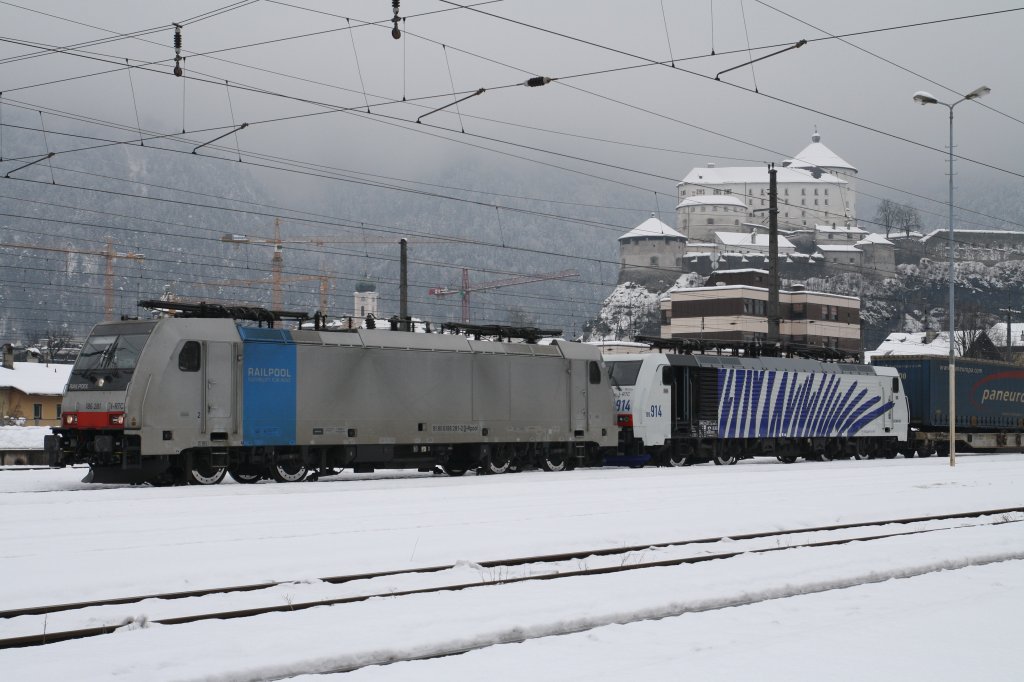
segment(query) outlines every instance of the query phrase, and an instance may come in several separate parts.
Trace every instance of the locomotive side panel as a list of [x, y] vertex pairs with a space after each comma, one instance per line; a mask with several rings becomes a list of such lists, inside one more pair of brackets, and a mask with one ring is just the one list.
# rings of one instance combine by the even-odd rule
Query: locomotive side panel
[[896, 404], [888, 378], [867, 374], [847, 374], [760, 368], [720, 368], [718, 372], [719, 394], [718, 432], [720, 438], [877, 437], [893, 435], [893, 409]]

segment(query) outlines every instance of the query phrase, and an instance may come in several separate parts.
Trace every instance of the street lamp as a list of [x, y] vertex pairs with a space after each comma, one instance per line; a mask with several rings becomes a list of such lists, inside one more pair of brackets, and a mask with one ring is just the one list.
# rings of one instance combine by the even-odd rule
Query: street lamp
[[948, 363], [949, 383], [949, 465], [955, 466], [956, 397], [955, 392], [955, 328], [954, 305], [954, 285], [955, 277], [953, 199], [954, 191], [953, 168], [954, 161], [953, 124], [953, 111], [955, 106], [962, 102], [977, 99], [992, 91], [988, 86], [981, 86], [959, 99], [951, 103], [942, 102], [927, 92], [919, 91], [913, 95], [913, 100], [921, 105], [938, 104], [945, 106], [949, 109], [949, 153], [948, 162], [949, 184], [948, 217], [949, 283], [949, 359]]

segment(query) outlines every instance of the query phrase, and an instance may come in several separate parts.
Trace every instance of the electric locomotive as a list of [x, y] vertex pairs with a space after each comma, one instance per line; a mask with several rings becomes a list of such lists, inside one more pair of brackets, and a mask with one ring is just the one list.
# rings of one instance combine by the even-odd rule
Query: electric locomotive
[[349, 331], [293, 330], [252, 325], [234, 318], [264, 321], [268, 311], [201, 306], [202, 317], [167, 317], [157, 320], [127, 320], [96, 324], [74, 367], [62, 403], [62, 422], [46, 440], [51, 466], [89, 463], [91, 482], [215, 484], [229, 474], [242, 483], [270, 477], [285, 483], [347, 467], [357, 472], [385, 468], [442, 468], [453, 476], [471, 469], [497, 473], [528, 466], [557, 470], [595, 459], [602, 448], [614, 447], [616, 437], [609, 379], [597, 348], [558, 340], [549, 345], [479, 341], [460, 335], [360, 329]]
[[649, 455], [655, 464], [675, 466], [711, 461], [717, 464], [734, 464], [740, 459], [758, 456], [774, 456], [787, 464], [801, 457], [818, 460], [894, 456], [908, 435], [908, 401], [897, 371], [893, 368], [800, 359], [689, 354], [642, 353], [607, 355], [619, 428], [619, 452], [627, 456]]

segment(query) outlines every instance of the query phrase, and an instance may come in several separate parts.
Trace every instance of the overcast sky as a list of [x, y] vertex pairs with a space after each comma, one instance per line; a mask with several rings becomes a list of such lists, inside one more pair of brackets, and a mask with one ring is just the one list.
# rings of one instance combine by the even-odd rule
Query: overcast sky
[[[438, 166], [466, 161], [528, 174], [532, 165], [478, 147], [485, 147], [580, 170], [649, 192], [672, 195], [675, 183], [697, 164], [744, 165], [785, 159], [803, 149], [816, 126], [830, 148], [860, 170], [860, 195], [904, 199], [899, 190], [925, 194], [939, 203], [912, 199], [920, 208], [943, 213], [947, 109], [913, 104], [913, 92], [926, 89], [947, 102], [983, 84], [993, 89], [981, 104], [967, 102], [956, 108], [957, 153], [995, 168], [959, 162], [960, 181], [1020, 184], [1021, 162], [1024, 105], [1019, 70], [1024, 10], [888, 31], [879, 29], [1016, 8], [1016, 3], [999, 0], [946, 0], [822, 2], [799, 0], [619, 0], [503, 0], [461, 9], [435, 0], [402, 0], [403, 39], [390, 36], [391, 2], [326, 0], [258, 1], [184, 27], [184, 54], [215, 52], [185, 60], [186, 83], [172, 75], [172, 24], [229, 5], [229, 0], [181, 0], [172, 4], [118, 0], [23, 0], [0, 3], [0, 60], [35, 51], [12, 40], [61, 47], [143, 29], [159, 29], [145, 36], [0, 64], [0, 84], [7, 111], [16, 101], [136, 126], [136, 107], [144, 128], [169, 133], [187, 130], [196, 142], [214, 138], [242, 121], [252, 124], [237, 137], [242, 153], [263, 152], [370, 173], [409, 178], [429, 176]], [[809, 44], [713, 79], [716, 73], [802, 40]], [[451, 102], [455, 92], [488, 91], [453, 107], [414, 123], [424, 112]], [[267, 123], [267, 119], [326, 111], [316, 103], [356, 110]], [[533, 74], [559, 79], [540, 89], [514, 86]], [[842, 40], [818, 38], [869, 30], [879, 31]], [[131, 64], [157, 63], [128, 72], [116, 65], [127, 58]], [[47, 126], [59, 130], [70, 124], [53, 117]], [[328, 191], [309, 179], [307, 193]], [[106, 130], [115, 139], [130, 139], [130, 133]], [[676, 66], [649, 64], [674, 58]]]

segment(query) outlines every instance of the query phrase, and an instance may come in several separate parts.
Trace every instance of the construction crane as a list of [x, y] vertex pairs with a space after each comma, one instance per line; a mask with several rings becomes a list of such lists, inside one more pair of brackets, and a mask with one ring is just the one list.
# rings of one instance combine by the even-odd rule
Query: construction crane
[[108, 238], [106, 249], [102, 251], [95, 251], [54, 247], [34, 246], [23, 244], [0, 243], [0, 247], [23, 249], [70, 254], [102, 256], [105, 260], [104, 297], [104, 321], [113, 321], [114, 303], [114, 282], [113, 263], [115, 259], [120, 259], [141, 261], [145, 259], [144, 255], [136, 253], [115, 251], [113, 241]]
[[[323, 236], [308, 236], [281, 238], [280, 219], [275, 219], [273, 238], [252, 237], [242, 234], [226, 233], [221, 237], [221, 241], [234, 244], [264, 244], [273, 246], [274, 250], [271, 262], [272, 309], [279, 310], [282, 306], [283, 260], [283, 244], [307, 244], [319, 246], [324, 246], [328, 244], [398, 244], [398, 238], [380, 239], [363, 239], [339, 238]], [[407, 240], [411, 242], [427, 243], [436, 242], [448, 242], [452, 240], [425, 238]], [[325, 300], [322, 282], [321, 289], [321, 301]], [[323, 276], [308, 276], [313, 279]]]
[[470, 320], [470, 292], [480, 291], [542, 281], [567, 279], [578, 277], [580, 273], [571, 269], [558, 272], [519, 276], [501, 280], [471, 284], [469, 280], [469, 272], [468, 268], [462, 268], [462, 288], [443, 287], [428, 289], [428, 294], [440, 298], [452, 295], [461, 295], [461, 308], [462, 322], [468, 324]]

